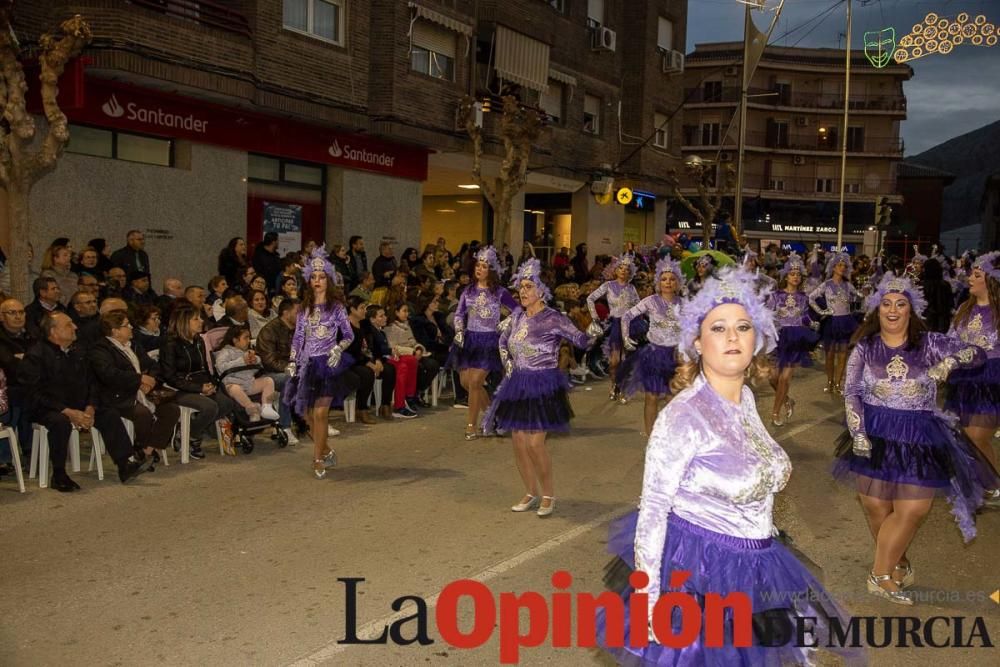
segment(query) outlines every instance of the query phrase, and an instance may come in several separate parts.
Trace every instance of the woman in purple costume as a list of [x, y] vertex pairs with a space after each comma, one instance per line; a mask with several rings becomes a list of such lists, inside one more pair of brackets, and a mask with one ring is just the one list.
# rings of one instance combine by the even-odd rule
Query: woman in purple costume
[[[656, 262], [655, 281], [657, 293], [645, 298], [623, 315], [621, 322], [622, 331], [628, 332], [632, 321], [643, 315], [649, 318], [649, 326], [647, 336], [648, 343], [626, 358], [619, 368], [619, 386], [626, 397], [641, 392], [645, 393], [644, 413], [645, 435], [650, 433], [661, 403], [670, 393], [669, 384], [676, 369], [676, 347], [680, 339], [680, 328], [679, 315], [681, 300], [679, 295], [683, 277], [679, 263], [667, 257]], [[627, 335], [624, 340], [625, 349], [631, 351], [636, 349], [636, 343]]]
[[780, 272], [779, 289], [768, 296], [767, 305], [775, 314], [775, 321], [779, 334], [775, 355], [777, 363], [770, 376], [770, 383], [775, 392], [771, 421], [774, 426], [782, 426], [792, 418], [795, 402], [789, 395], [790, 382], [795, 368], [801, 366], [807, 367], [812, 365], [810, 354], [818, 341], [813, 322], [809, 316], [809, 300], [801, 289], [806, 271], [805, 266], [800, 256], [792, 251]]
[[952, 506], [952, 512], [966, 541], [975, 536], [974, 514], [982, 502], [985, 488], [996, 488], [997, 474], [958, 428], [951, 416], [936, 409], [937, 386], [955, 369], [980, 367], [986, 358], [982, 348], [927, 330], [919, 316], [925, 306], [922, 290], [908, 278], [887, 274], [867, 302], [867, 314], [854, 339], [855, 345], [848, 362], [844, 394], [848, 429], [838, 442], [834, 476], [855, 486], [875, 541], [874, 564], [866, 579], [868, 592], [898, 604], [913, 605], [913, 599], [902, 590], [914, 582], [914, 574], [906, 552], [937, 495], [945, 495]]
[[337, 272], [329, 261], [324, 248], [315, 248], [302, 273], [307, 286], [291, 344], [290, 362], [286, 370], [291, 377], [285, 387], [283, 399], [296, 413], [306, 418], [314, 445], [314, 458], [313, 471], [317, 479], [324, 479], [327, 469], [336, 465], [336, 452], [327, 445], [329, 408], [333, 402], [342, 400], [358, 387], [354, 374], [346, 373], [355, 363], [345, 351], [353, 339], [353, 333], [343, 301], [343, 293], [338, 284]]
[[587, 297], [587, 306], [593, 321], [589, 334], [601, 335], [595, 303], [602, 295], [606, 297], [610, 311], [609, 318], [610, 326], [607, 332], [602, 348], [609, 362], [608, 374], [611, 379], [611, 390], [609, 396], [612, 400], [620, 400], [623, 404], [626, 399], [620, 391], [617, 381], [617, 370], [623, 354], [623, 330], [621, 324], [621, 319], [625, 312], [637, 304], [640, 299], [634, 286], [630, 284], [636, 269], [633, 256], [627, 253], [613, 259], [605, 271], [605, 277], [610, 278]]
[[[827, 280], [822, 283], [808, 295], [809, 304], [818, 313], [829, 318], [824, 327], [823, 344], [826, 357], [825, 365], [828, 382], [824, 392], [831, 393], [840, 392], [849, 343], [852, 335], [857, 328], [858, 323], [851, 313], [852, 302], [857, 298], [857, 293], [850, 280], [852, 266], [850, 256], [845, 252], [833, 252], [827, 261], [826, 270]], [[820, 297], [825, 298], [826, 308], [821, 308], [817, 302]]]
[[723, 646], [707, 646], [704, 628], [689, 646], [674, 649], [658, 640], [657, 629], [677, 635], [683, 625], [680, 610], [655, 612], [657, 600], [671, 591], [671, 574], [680, 571], [691, 573], [678, 589], [704, 607], [707, 594], [744, 593], [751, 602], [753, 619], [795, 623], [796, 617], [808, 618], [820, 646], [826, 645], [831, 616], [846, 624], [846, 618], [820, 584], [780, 542], [774, 540], [773, 498], [786, 484], [793, 468], [787, 455], [769, 435], [758, 414], [752, 390], [744, 384], [747, 374], [760, 372], [766, 355], [777, 342], [772, 313], [755, 290], [755, 276], [739, 269], [724, 269], [717, 278], [709, 278], [695, 297], [682, 306], [680, 351], [691, 361], [680, 366], [673, 384], [678, 393], [657, 417], [647, 448], [640, 508], [612, 525], [608, 549], [631, 567], [648, 575], [648, 584], [640, 589], [625, 588], [626, 629], [630, 626], [629, 600], [634, 592], [648, 595], [649, 646], [632, 646], [626, 632], [626, 647], [609, 647], [606, 619], [602, 612], [597, 619], [599, 642], [623, 665], [650, 667], [689, 665], [720, 667], [735, 665], [775, 667], [789, 663], [810, 663], [813, 650], [759, 636], [748, 646], [735, 646], [733, 609], [724, 611]]
[[[945, 405], [946, 409], [959, 415], [966, 434], [976, 445], [987, 460], [996, 468], [997, 459], [991, 443], [995, 431], [1000, 425], [1000, 324], [1000, 251], [994, 251], [980, 256], [974, 263], [969, 278], [969, 299], [958, 308], [948, 334], [968, 344], [976, 345], [984, 350], [987, 358], [984, 365], [975, 369], [957, 370], [950, 375], [948, 397]], [[992, 488], [987, 490], [987, 505], [1000, 508], [1000, 489]]]
[[522, 264], [513, 278], [513, 284], [518, 287], [522, 309], [515, 311], [500, 337], [500, 355], [505, 367], [506, 378], [496, 392], [488, 418], [495, 418], [499, 430], [512, 433], [515, 461], [526, 491], [525, 496], [510, 509], [515, 512], [523, 512], [537, 507], [538, 517], [548, 517], [554, 510], [555, 500], [551, 458], [545, 445], [548, 432], [567, 432], [572, 413], [567, 394], [569, 384], [566, 375], [558, 369], [559, 347], [564, 339], [582, 350], [591, 347], [596, 339], [578, 330], [569, 318], [544, 304], [552, 295], [541, 279], [541, 266], [538, 260], [530, 259]]
[[498, 348], [499, 338], [498, 327], [504, 307], [512, 313], [517, 305], [510, 293], [499, 285], [502, 270], [495, 249], [490, 245], [476, 252], [475, 283], [463, 291], [458, 303], [454, 319], [455, 337], [446, 366], [458, 371], [461, 383], [468, 391], [468, 418], [465, 433], [465, 440], [474, 440], [479, 434], [477, 427], [480, 412], [486, 409], [489, 403], [489, 397], [484, 387], [488, 374], [503, 371]]

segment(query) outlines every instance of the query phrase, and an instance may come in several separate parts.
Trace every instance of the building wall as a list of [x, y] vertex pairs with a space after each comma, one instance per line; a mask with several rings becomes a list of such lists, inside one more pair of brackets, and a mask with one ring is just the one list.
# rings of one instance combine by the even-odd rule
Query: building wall
[[124, 246], [127, 231], [134, 228], [144, 230], [150, 260], [154, 289], [159, 292], [165, 277], [178, 277], [186, 283], [204, 284], [215, 273], [218, 253], [233, 236], [244, 236], [246, 227], [246, 192], [247, 160], [246, 153], [197, 144], [178, 145], [178, 153], [190, 152], [190, 168], [168, 168], [72, 154], [63, 155], [56, 172], [42, 179], [33, 190], [31, 198], [32, 216], [31, 241], [35, 250], [35, 266], [40, 262], [42, 252], [56, 237], [69, 236], [74, 247], [80, 250], [90, 238], [104, 237], [113, 250]]
[[328, 212], [326, 235], [328, 245], [346, 242], [350, 235], [361, 235], [367, 240], [369, 252], [377, 256], [377, 243], [384, 239], [394, 242], [398, 253], [408, 246], [417, 246], [421, 239], [420, 225], [422, 200], [420, 182], [359, 171], [329, 167], [328, 172], [328, 188], [327, 192]]
[[[483, 240], [483, 206], [479, 203], [473, 205], [457, 203], [457, 200], [471, 201], [479, 198], [477, 194], [471, 197], [455, 196], [423, 196], [421, 219], [420, 249], [429, 244], [435, 244], [439, 237], [444, 237], [448, 242], [448, 247], [459, 247], [462, 243], [475, 239]], [[452, 213], [438, 212], [442, 210], [453, 211]]]

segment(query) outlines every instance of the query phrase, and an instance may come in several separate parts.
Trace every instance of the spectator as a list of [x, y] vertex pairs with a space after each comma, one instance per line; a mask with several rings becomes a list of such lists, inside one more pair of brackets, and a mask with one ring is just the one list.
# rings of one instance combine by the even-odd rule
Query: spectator
[[103, 293], [101, 298], [114, 297], [122, 297], [127, 283], [127, 276], [123, 268], [115, 266], [108, 270], [106, 274], [106, 281]]
[[[204, 319], [199, 308], [181, 303], [176, 307], [168, 327], [167, 338], [161, 350], [159, 361], [163, 379], [165, 383], [178, 390], [177, 403], [182, 406], [190, 407], [198, 411], [192, 420], [190, 450], [191, 457], [203, 460], [202, 442], [208, 428], [218, 419], [225, 419], [234, 411], [235, 403], [222, 392], [218, 392], [208, 371], [207, 352], [201, 335], [204, 327]], [[223, 437], [229, 435], [230, 431], [223, 431]]]
[[72, 253], [69, 247], [65, 245], [56, 245], [46, 251], [45, 256], [42, 262], [40, 276], [54, 278], [60, 287], [60, 303], [65, 306], [69, 304], [70, 296], [77, 290], [78, 275], [71, 270], [72, 258]]
[[421, 278], [428, 278], [436, 281], [438, 277], [435, 270], [435, 256], [433, 251], [425, 251], [421, 257], [419, 263], [413, 271], [414, 275]]
[[92, 294], [96, 299], [100, 293], [100, 286], [97, 278], [91, 274], [85, 273], [80, 273], [77, 282], [76, 291]]
[[441, 265], [450, 263], [452, 256], [452, 254], [448, 251], [445, 237], [438, 237], [436, 243], [436, 247], [435, 251], [436, 257]]
[[92, 294], [79, 291], [73, 294], [68, 312], [77, 328], [77, 343], [81, 348], [85, 352], [102, 337], [97, 298]]
[[580, 283], [586, 282], [589, 278], [590, 274], [590, 266], [587, 257], [588, 248], [586, 243], [578, 243], [575, 249], [575, 254], [570, 261], [574, 281]]
[[250, 292], [249, 308], [247, 316], [252, 339], [256, 339], [261, 329], [275, 317], [265, 293], [259, 290], [255, 290]]
[[380, 244], [380, 256], [376, 258], [372, 266], [372, 272], [375, 278], [376, 287], [389, 286], [398, 266], [397, 262], [394, 256], [391, 243], [385, 241]]
[[407, 247], [400, 259], [399, 266], [405, 266], [409, 268], [411, 272], [417, 267], [420, 261], [419, 255], [415, 247]]
[[298, 279], [294, 276], [285, 276], [281, 280], [279, 288], [279, 292], [272, 300], [272, 307], [276, 308], [284, 299], [291, 299], [295, 301], [299, 301], [299, 284]]
[[132, 454], [132, 447], [118, 411], [112, 407], [100, 405], [95, 385], [85, 357], [74, 344], [76, 337], [76, 327], [65, 312], [53, 312], [45, 315], [40, 323], [42, 340], [34, 345], [25, 356], [21, 380], [28, 392], [32, 420], [48, 428], [49, 453], [53, 471], [51, 487], [61, 492], [71, 492], [80, 488], [66, 473], [66, 458], [70, 436], [73, 429], [98, 428], [107, 451], [116, 464], [120, 481], [124, 483], [146, 469], [151, 461], [140, 462]]
[[[356, 392], [357, 407], [362, 423], [371, 425], [377, 423], [374, 407], [370, 406], [376, 376], [384, 373], [384, 368], [380, 360], [376, 362], [372, 357], [362, 330], [362, 325], [366, 315], [366, 303], [359, 297], [348, 297], [347, 305], [348, 317], [354, 337], [345, 352], [349, 354], [354, 361], [354, 366], [347, 371], [356, 377], [358, 388]], [[383, 394], [383, 403], [388, 405], [387, 396]], [[383, 387], [392, 386], [387, 384]], [[394, 378], [390, 382], [394, 382]]]
[[[190, 303], [202, 314], [203, 318], [209, 319], [211, 316], [211, 309], [206, 302], [206, 291], [203, 287], [196, 285], [192, 285], [185, 288], [184, 295], [185, 299]], [[166, 322], [170, 322], [172, 318], [166, 318]]]
[[145, 244], [143, 231], [132, 229], [127, 234], [127, 245], [112, 253], [110, 260], [113, 265], [122, 269], [122, 276], [127, 276], [134, 271], [140, 271], [151, 272], [151, 268], [148, 255], [144, 249]]
[[[10, 411], [9, 418], [4, 422], [15, 427], [18, 432], [18, 440], [26, 447], [31, 434], [30, 421], [27, 409], [27, 396], [20, 380], [20, 368], [26, 353], [37, 340], [27, 331], [24, 305], [16, 299], [11, 298], [0, 302], [0, 368], [6, 376], [8, 400]], [[0, 440], [0, 462], [7, 462], [11, 460], [8, 440]]]
[[26, 307], [26, 325], [34, 338], [42, 338], [40, 327], [41, 320], [46, 314], [54, 312], [65, 312], [65, 308], [61, 302], [61, 293], [60, 288], [56, 280], [49, 276], [35, 278], [32, 286], [35, 299]]
[[157, 450], [164, 450], [170, 445], [179, 417], [179, 406], [173, 400], [155, 405], [148, 396], [157, 385], [158, 366], [148, 355], [146, 350], [133, 340], [133, 329], [125, 312], [117, 310], [101, 316], [100, 321], [102, 336], [88, 352], [90, 369], [95, 379], [99, 405], [112, 408], [123, 418], [130, 420], [134, 426], [134, 441], [136, 449], [142, 450], [144, 457], [151, 457], [154, 463], [159, 461]]
[[[218, 275], [209, 280], [209, 292], [205, 302], [208, 307], [212, 319], [217, 320], [221, 320], [224, 314], [224, 298], [229, 286], [227, 280], [224, 276]], [[218, 307], [215, 306], [219, 303]]]
[[943, 272], [940, 262], [933, 257], [924, 262], [920, 281], [927, 304], [923, 317], [925, 323], [930, 331], [946, 333], [950, 327], [953, 303], [954, 304], [953, 292], [950, 284], [944, 280]]
[[417, 361], [417, 372], [416, 393], [412, 395], [407, 395], [406, 399], [410, 406], [427, 407], [420, 397], [420, 393], [429, 388], [437, 374], [440, 364], [430, 355], [428, 350], [417, 341], [409, 324], [409, 306], [405, 303], [395, 305], [392, 322], [385, 329], [386, 336], [395, 353], [400, 356], [413, 355]]
[[156, 304], [158, 307], [163, 321], [169, 321], [170, 313], [177, 299], [184, 297], [185, 291], [183, 284], [179, 278], [166, 278], [163, 284], [163, 292], [158, 298]]
[[[250, 332], [248, 327], [241, 325], [229, 326], [221, 341], [219, 349], [215, 356], [215, 365], [227, 392], [246, 412], [251, 422], [257, 422], [261, 420], [279, 420], [279, 415], [272, 405], [277, 397], [274, 386], [274, 381], [268, 376], [257, 377], [257, 368], [241, 368], [246, 367], [261, 367], [261, 363], [255, 352], [250, 346]], [[260, 404], [254, 402], [251, 397], [260, 396]]]
[[[374, 304], [368, 306], [366, 310], [367, 319], [371, 327], [367, 342], [372, 359], [381, 360], [385, 365], [393, 367], [396, 379], [393, 388], [393, 407], [392, 418], [411, 419], [418, 416], [416, 412], [406, 401], [406, 397], [417, 394], [417, 358], [411, 354], [403, 355], [398, 353], [403, 350], [391, 347], [384, 329], [387, 323], [386, 310], [382, 305]], [[384, 398], [390, 387], [385, 383], [382, 389]]]
[[128, 305], [123, 299], [112, 297], [104, 300], [100, 303], [99, 311], [99, 315], [103, 316], [104, 315], [115, 310], [128, 311]]
[[96, 238], [89, 240], [86, 247], [93, 248], [97, 253], [97, 263], [98, 277], [99, 281], [103, 281], [108, 272], [114, 265], [111, 259], [111, 252], [107, 245], [106, 240], [102, 238]]
[[[285, 371], [290, 362], [291, 344], [294, 333], [299, 307], [297, 300], [286, 298], [277, 306], [277, 316], [261, 328], [256, 340], [256, 348], [264, 370], [274, 381], [276, 391], [281, 395], [288, 376]], [[284, 429], [291, 445], [298, 444], [299, 441], [291, 429], [291, 411], [285, 401], [280, 401], [278, 406], [279, 414], [279, 426]]]
[[164, 339], [162, 331], [162, 313], [155, 304], [136, 307], [134, 321], [139, 324], [133, 329], [134, 341], [148, 354], [156, 353], [158, 355]]
[[731, 248], [735, 249], [730, 220], [730, 213], [723, 211], [718, 216], [718, 221], [715, 231], [715, 249], [723, 252], [727, 252]]
[[128, 275], [129, 285], [124, 290], [122, 294], [122, 298], [129, 303], [136, 306], [145, 305], [151, 305], [155, 304], [158, 298], [155, 292], [151, 289], [150, 282], [150, 274], [145, 271], [134, 271]]
[[87, 275], [94, 277], [98, 281], [104, 280], [105, 272], [100, 266], [100, 257], [98, 251], [91, 246], [87, 246], [80, 252], [79, 262], [73, 265], [73, 271], [82, 276]]
[[259, 276], [263, 277], [268, 288], [274, 287], [277, 277], [282, 273], [282, 260], [278, 253], [279, 239], [277, 232], [267, 232], [264, 236], [262, 242], [255, 247], [252, 258], [252, 265]]
[[349, 263], [354, 285], [359, 284], [362, 274], [369, 272], [368, 265], [363, 236], [351, 236], [349, 240]]
[[239, 237], [233, 237], [229, 242], [226, 247], [221, 250], [218, 259], [218, 274], [226, 278], [229, 285], [236, 285], [240, 284], [241, 270], [249, 265], [247, 258], [247, 248], [245, 240]]
[[303, 286], [302, 277], [302, 268], [301, 259], [297, 253], [290, 253], [283, 259], [283, 269], [277, 280], [278, 282], [273, 286], [280, 291], [282, 282], [290, 277], [295, 278], [298, 292], [300, 294]]
[[357, 286], [350, 292], [349, 296], [358, 296], [367, 302], [371, 300], [373, 290], [375, 285], [375, 281], [373, 275], [367, 271], [363, 271], [359, 276], [359, 280]]
[[248, 326], [249, 312], [249, 307], [247, 301], [241, 296], [232, 296], [225, 300], [224, 305], [224, 317], [217, 319], [217, 326]]
[[329, 257], [329, 259], [336, 271], [341, 277], [342, 283], [351, 288], [356, 282], [350, 271], [348, 252], [346, 246], [339, 244], [335, 244]]
[[554, 257], [552, 263], [555, 271], [556, 283], [561, 284], [567, 281], [567, 274], [570, 267], [569, 247], [563, 246]]
[[251, 292], [255, 290], [264, 293], [266, 298], [271, 290], [268, 288], [268, 284], [264, 278], [259, 275], [255, 275], [250, 282], [250, 288]]
[[256, 277], [256, 271], [252, 266], [248, 266], [240, 267], [237, 271], [237, 282], [231, 282], [227, 280], [229, 287], [224, 294], [224, 298], [227, 298], [238, 295], [248, 300], [251, 284]]

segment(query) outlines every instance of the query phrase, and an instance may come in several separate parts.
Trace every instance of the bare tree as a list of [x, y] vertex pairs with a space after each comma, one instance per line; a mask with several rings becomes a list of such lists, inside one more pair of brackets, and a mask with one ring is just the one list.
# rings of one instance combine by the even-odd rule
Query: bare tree
[[473, 178], [494, 211], [494, 244], [498, 247], [505, 243], [509, 244], [512, 221], [512, 201], [525, 185], [532, 148], [543, 127], [542, 117], [537, 110], [524, 108], [515, 96], [507, 95], [502, 98], [502, 113], [500, 123], [500, 135], [505, 150], [497, 178], [484, 178], [482, 174], [482, 158], [484, 150], [484, 140], [482, 127], [476, 123], [476, 101], [470, 96], [464, 97], [459, 108], [459, 118], [473, 142]]
[[0, 184], [6, 191], [11, 244], [8, 260], [13, 294], [25, 300], [29, 294], [29, 278], [28, 247], [30, 224], [29, 199], [32, 187], [44, 176], [54, 170], [69, 138], [67, 119], [58, 106], [58, 80], [67, 62], [78, 55], [91, 39], [89, 24], [79, 15], [62, 22], [57, 31], [40, 37], [37, 56], [40, 68], [40, 90], [43, 109], [47, 123], [43, 134], [37, 137], [35, 120], [26, 108], [27, 85], [22, 64], [19, 59], [21, 48], [12, 27], [13, 0], [0, 0], [0, 104], [4, 112], [0, 125]]
[[[721, 183], [712, 183], [716, 176], [714, 164], [698, 160], [690, 160], [685, 165], [685, 170], [696, 186], [698, 194], [697, 200], [693, 202], [681, 193], [681, 180], [674, 168], [668, 171], [667, 179], [670, 183], [673, 196], [701, 222], [703, 231], [703, 247], [708, 248], [712, 233], [712, 226], [719, 212], [723, 197], [731, 193], [737, 173], [731, 163], [722, 163], [720, 173]], [[739, 231], [734, 229], [734, 240], [739, 242]]]

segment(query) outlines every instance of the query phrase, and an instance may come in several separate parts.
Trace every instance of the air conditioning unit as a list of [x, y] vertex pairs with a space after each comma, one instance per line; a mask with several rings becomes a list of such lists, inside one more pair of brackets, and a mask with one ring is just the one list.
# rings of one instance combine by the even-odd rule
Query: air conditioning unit
[[664, 73], [682, 73], [684, 70], [685, 57], [682, 52], [674, 50], [667, 50], [662, 55], [662, 69]]
[[794, 155], [793, 158], [793, 164], [796, 166], [802, 166], [806, 164], [806, 157], [801, 155]]
[[597, 195], [606, 195], [611, 193], [614, 187], [614, 182], [613, 178], [607, 177], [602, 177], [594, 180], [591, 185], [591, 193]]
[[809, 127], [809, 118], [805, 116], [796, 117], [796, 125], [799, 127]]
[[728, 162], [733, 162], [733, 153], [728, 151], [724, 151], [719, 153], [718, 161], [723, 163]]
[[598, 51], [602, 50], [612, 52], [616, 51], [616, 35], [615, 31], [603, 26], [598, 26], [592, 30], [592, 49]]
[[736, 66], [729, 66], [724, 69], [724, 77], [737, 77], [739, 74], [739, 68]]

